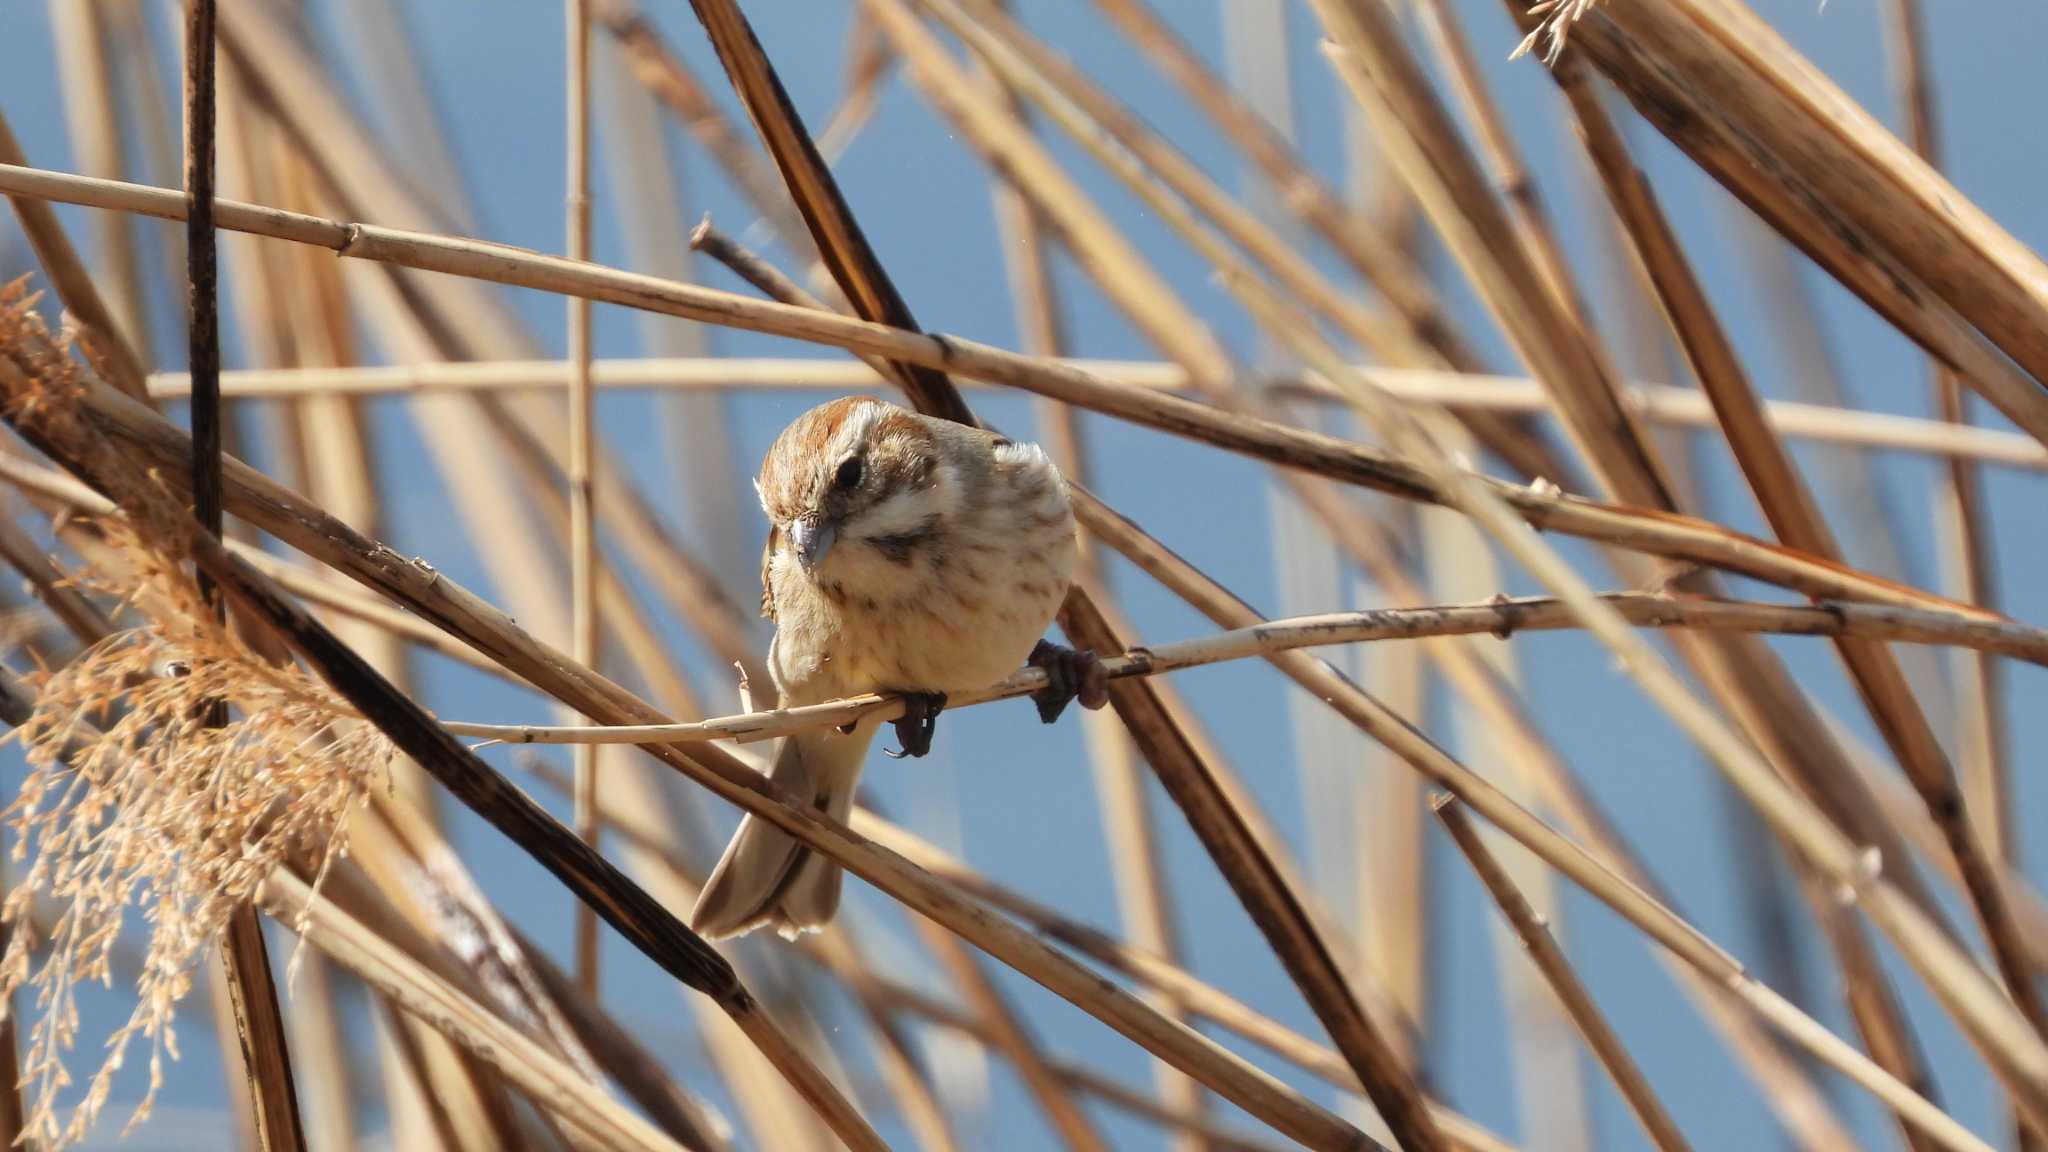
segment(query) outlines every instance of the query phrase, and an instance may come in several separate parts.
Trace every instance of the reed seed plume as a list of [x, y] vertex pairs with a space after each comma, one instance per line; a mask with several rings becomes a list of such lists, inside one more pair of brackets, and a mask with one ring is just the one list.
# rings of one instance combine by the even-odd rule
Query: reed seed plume
[[1599, 0], [1539, 0], [1527, 8], [1527, 17], [1538, 22], [1511, 54], [1510, 59], [1518, 59], [1541, 46], [1541, 57], [1547, 65], [1554, 65], [1565, 47], [1571, 28], [1593, 8]]
[[[12, 736], [26, 749], [28, 776], [5, 814], [16, 860], [29, 861], [0, 912], [13, 933], [0, 967], [0, 998], [31, 989], [37, 1014], [21, 1061], [29, 1136], [45, 1149], [76, 1142], [92, 1129], [135, 1042], [148, 1049], [148, 1087], [130, 1123], [141, 1120], [163, 1081], [164, 1058], [178, 1056], [174, 1018], [201, 960], [234, 912], [278, 867], [293, 863], [322, 875], [342, 850], [348, 809], [387, 777], [397, 752], [377, 729], [356, 719], [332, 692], [296, 665], [269, 662], [207, 610], [182, 549], [181, 510], [159, 489], [160, 499], [140, 504], [161, 514], [108, 518], [100, 527], [115, 562], [78, 576], [82, 586], [119, 604], [121, 626], [62, 666], [40, 675], [36, 711]], [[41, 431], [59, 436], [72, 398], [86, 385], [64, 347], [49, 337], [19, 282], [0, 294], [0, 362], [31, 382], [12, 401]], [[78, 1098], [66, 1102], [70, 1055], [79, 1038], [78, 989], [87, 982], [114, 983], [113, 953], [133, 909], [147, 926], [133, 1011], [106, 1039], [104, 1058]], [[207, 724], [212, 701], [230, 703], [226, 725]], [[33, 912], [40, 902], [56, 909], [38, 932]], [[129, 483], [150, 483], [131, 465]]]

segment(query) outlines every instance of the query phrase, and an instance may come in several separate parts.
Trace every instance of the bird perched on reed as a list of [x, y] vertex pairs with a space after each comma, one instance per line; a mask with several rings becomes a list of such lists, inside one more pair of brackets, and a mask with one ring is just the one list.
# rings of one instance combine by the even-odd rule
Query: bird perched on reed
[[[973, 427], [920, 415], [867, 396], [832, 401], [800, 415], [770, 447], [755, 485], [772, 526], [762, 568], [763, 612], [777, 624], [768, 662], [784, 708], [868, 692], [904, 693], [906, 714], [894, 724], [905, 755], [924, 755], [946, 694], [992, 685], [1027, 661], [1046, 668], [1051, 684], [1037, 697], [1041, 718], [1052, 723], [1069, 699], [1099, 709], [1109, 696], [1094, 656], [1050, 644], [1041, 638], [1067, 593], [1078, 551], [1067, 483], [1041, 449]], [[841, 889], [841, 868], [769, 823], [749, 814], [722, 856], [691, 913], [695, 929], [711, 938], [739, 935], [767, 923], [787, 936], [822, 927], [836, 911]], [[781, 741], [769, 770], [772, 781], [843, 822], [879, 719], [870, 716], [849, 729], [800, 732]]]

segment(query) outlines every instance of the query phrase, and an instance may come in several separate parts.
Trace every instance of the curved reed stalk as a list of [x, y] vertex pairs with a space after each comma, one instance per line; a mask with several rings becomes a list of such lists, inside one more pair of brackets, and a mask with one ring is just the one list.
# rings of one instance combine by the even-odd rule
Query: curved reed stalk
[[[1437, 637], [1491, 635], [1505, 639], [1517, 633], [1582, 627], [1568, 605], [1558, 599], [1499, 598], [1482, 604], [1365, 611], [1279, 619], [1194, 640], [1154, 645], [1101, 659], [1108, 678], [1142, 677], [1314, 647]], [[1608, 593], [1599, 598], [1631, 624], [1650, 627], [1866, 638], [1871, 640], [1950, 644], [2009, 655], [2048, 667], [2048, 632], [2015, 624], [1990, 624], [1940, 613], [1857, 604], [1782, 605], [1639, 593]], [[444, 720], [444, 727], [459, 735], [512, 744], [690, 743], [726, 739], [749, 743], [807, 730], [841, 726], [874, 714], [890, 720], [901, 715], [901, 696], [870, 694], [824, 703], [727, 716], [682, 724], [650, 726], [562, 726], [491, 724]], [[1031, 695], [1047, 683], [1043, 669], [1025, 668], [993, 686], [948, 697], [948, 710]]]
[[[1772, 430], [1789, 439], [1922, 454], [2035, 471], [2048, 470], [2048, 448], [2021, 434], [1907, 416], [1793, 401], [1771, 400], [1764, 404]], [[569, 373], [560, 361], [495, 360], [338, 368], [241, 369], [222, 372], [223, 395], [231, 398], [292, 397], [311, 395], [411, 395], [447, 391], [546, 390], [567, 387]], [[793, 389], [852, 391], [875, 387], [878, 377], [861, 365], [820, 358], [645, 357], [594, 361], [595, 386], [608, 390], [743, 391]], [[1525, 378], [1359, 364], [1356, 369], [1399, 398], [1432, 401], [1451, 409], [1544, 413], [1553, 409], [1540, 384]], [[1626, 399], [1649, 423], [1684, 428], [1715, 428], [1717, 420], [1707, 399], [1695, 389], [1632, 383]], [[1112, 384], [1159, 390], [1188, 391], [1186, 370], [1166, 362], [1047, 357], [1052, 361]], [[1240, 381], [1237, 391], [1271, 390], [1318, 400], [1331, 396], [1328, 383], [1310, 374], [1286, 373]], [[179, 372], [156, 372], [146, 379], [151, 397], [173, 400], [189, 394], [189, 377]]]

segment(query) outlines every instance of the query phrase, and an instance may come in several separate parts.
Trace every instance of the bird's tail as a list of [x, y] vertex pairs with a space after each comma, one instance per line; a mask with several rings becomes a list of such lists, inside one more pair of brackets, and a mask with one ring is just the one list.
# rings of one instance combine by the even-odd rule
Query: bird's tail
[[[747, 814], [700, 893], [690, 917], [693, 929], [712, 940], [743, 934], [769, 923], [786, 936], [820, 928], [830, 920], [840, 902], [841, 868], [765, 820]], [[878, 722], [868, 720], [846, 735], [834, 729], [798, 733], [781, 740], [770, 770], [770, 779], [843, 823], [849, 815], [855, 786]]]

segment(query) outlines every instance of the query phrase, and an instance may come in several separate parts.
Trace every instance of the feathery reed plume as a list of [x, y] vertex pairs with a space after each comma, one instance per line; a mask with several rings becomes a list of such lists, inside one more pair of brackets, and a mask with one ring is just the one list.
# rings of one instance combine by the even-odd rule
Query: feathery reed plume
[[1527, 16], [1535, 25], [1512, 53], [1510, 59], [1519, 59], [1541, 45], [1541, 57], [1546, 64], [1554, 65], [1564, 50], [1571, 28], [1596, 5], [1597, 0], [1539, 0], [1527, 8]]
[[[139, 1038], [149, 1046], [149, 1084], [130, 1124], [144, 1117], [162, 1081], [164, 1056], [178, 1056], [173, 1021], [199, 960], [276, 866], [291, 860], [326, 869], [343, 848], [341, 829], [350, 806], [387, 773], [398, 751], [373, 727], [355, 720], [339, 698], [297, 666], [268, 661], [210, 612], [183, 554], [190, 520], [167, 495], [135, 516], [108, 519], [100, 528], [123, 568], [85, 576], [92, 589], [121, 603], [136, 625], [114, 632], [42, 679], [36, 710], [15, 733], [26, 751], [29, 773], [5, 817], [16, 839], [14, 855], [31, 861], [0, 913], [15, 932], [0, 963], [0, 998], [31, 987], [39, 1011], [22, 1065], [29, 1096], [28, 1134], [47, 1149], [81, 1140], [99, 1117], [130, 1046]], [[133, 1011], [107, 1039], [105, 1057], [80, 1098], [66, 1110], [58, 1098], [72, 1080], [65, 1062], [78, 1037], [77, 986], [86, 981], [111, 982], [111, 953], [130, 907], [142, 911], [150, 931]], [[17, 402], [45, 421], [65, 420], [66, 394], [82, 387], [67, 350], [48, 335], [20, 281], [0, 292], [0, 372], [30, 380]], [[61, 909], [46, 933], [34, 931], [30, 914], [39, 898]], [[226, 725], [210, 727], [208, 701], [232, 701]]]

